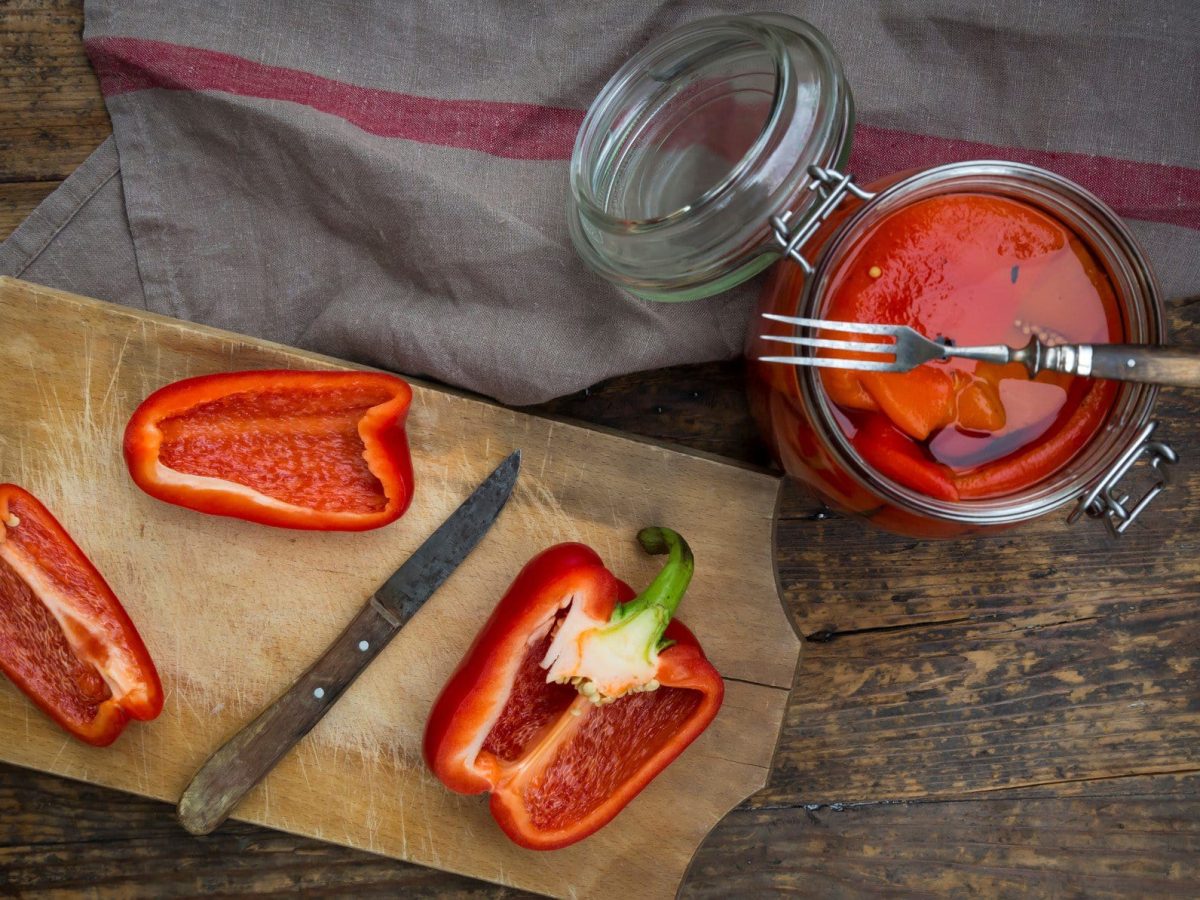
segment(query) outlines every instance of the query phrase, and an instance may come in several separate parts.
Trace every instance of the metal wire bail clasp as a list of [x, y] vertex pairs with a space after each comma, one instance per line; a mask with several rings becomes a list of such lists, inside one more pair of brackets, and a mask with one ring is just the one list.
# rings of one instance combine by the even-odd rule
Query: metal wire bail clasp
[[[1103, 518], [1112, 536], [1119, 537], [1169, 484], [1169, 474], [1164, 464], [1176, 464], [1179, 458], [1177, 452], [1166, 443], [1150, 440], [1158, 422], [1149, 422], [1141, 431], [1136, 440], [1097, 484], [1080, 499], [1068, 518], [1068, 523], [1075, 523], [1086, 513], [1089, 517]], [[1154, 477], [1154, 483], [1138, 501], [1130, 506], [1131, 496], [1121, 493], [1118, 486], [1121, 479], [1143, 456], [1147, 457]]]
[[807, 168], [812, 180], [807, 189], [817, 192], [823, 200], [817, 208], [805, 214], [803, 219], [792, 225], [793, 212], [790, 210], [770, 218], [770, 222], [775, 239], [782, 249], [783, 255], [792, 259], [801, 266], [806, 275], [812, 275], [814, 266], [804, 257], [799, 248], [812, 237], [819, 227], [840, 204], [847, 194], [852, 194], [861, 200], [870, 200], [876, 195], [855, 185], [852, 175], [840, 173], [836, 170], [813, 165]]

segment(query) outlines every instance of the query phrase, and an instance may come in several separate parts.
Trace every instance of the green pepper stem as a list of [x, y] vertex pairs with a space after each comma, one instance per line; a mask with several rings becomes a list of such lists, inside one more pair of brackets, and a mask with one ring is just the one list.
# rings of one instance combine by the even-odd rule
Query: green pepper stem
[[647, 527], [638, 532], [638, 540], [646, 552], [653, 555], [669, 554], [669, 560], [647, 588], [633, 599], [616, 607], [610, 620], [614, 623], [628, 619], [647, 609], [656, 607], [661, 624], [653, 643], [658, 643], [670, 619], [674, 614], [691, 580], [694, 570], [694, 557], [686, 541], [676, 531], [663, 527]]

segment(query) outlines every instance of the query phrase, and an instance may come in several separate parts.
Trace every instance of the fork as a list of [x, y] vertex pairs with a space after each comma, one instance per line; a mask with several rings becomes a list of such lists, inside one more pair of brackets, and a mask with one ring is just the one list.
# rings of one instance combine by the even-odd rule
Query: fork
[[835, 350], [886, 356], [892, 359], [855, 359], [810, 355], [762, 356], [760, 362], [884, 372], [906, 372], [924, 363], [954, 357], [1004, 364], [1014, 362], [1023, 364], [1032, 378], [1042, 371], [1053, 371], [1085, 377], [1200, 388], [1200, 349], [1130, 344], [1047, 344], [1034, 335], [1024, 347], [1013, 348], [1003, 344], [957, 347], [949, 339], [931, 340], [909, 326], [825, 320], [763, 313], [763, 318], [805, 328], [846, 333], [882, 336], [890, 341], [857, 341], [835, 340], [815, 336], [761, 335], [761, 339], [806, 348]]

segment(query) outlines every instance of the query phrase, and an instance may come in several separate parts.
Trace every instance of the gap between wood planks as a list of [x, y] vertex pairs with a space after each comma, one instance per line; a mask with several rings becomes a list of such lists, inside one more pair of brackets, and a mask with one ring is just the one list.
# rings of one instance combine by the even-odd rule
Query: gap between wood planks
[[[1118, 782], [1165, 776], [1179, 776], [1200, 775], [1200, 766], [1187, 767], [1048, 780], [1021, 785], [1008, 785], [996, 787], [984, 787], [957, 795], [934, 797], [853, 801], [809, 802], [755, 804], [752, 797], [735, 809], [759, 812], [794, 810], [802, 809], [810, 812], [829, 810], [836, 812], [894, 806], [991, 802], [1006, 802], [1067, 799], [1060, 793], [1052, 791], [1038, 793], [1037, 789], [1069, 784], [1083, 785], [1102, 782]], [[1074, 799], [1150, 800], [1164, 798], [1169, 795], [1144, 791], [1091, 796], [1086, 794], [1074, 795]]]
[[[856, 629], [839, 629], [835, 626], [823, 628], [801, 636], [807, 643], [829, 643], [835, 640], [867, 634], [908, 631], [969, 622], [979, 624], [1005, 621], [999, 612], [935, 620], [928, 620], [884, 626], [875, 626]], [[1103, 615], [1080, 615], [1050, 622], [1022, 625], [998, 633], [994, 636], [1018, 632], [1035, 632], [1051, 628], [1100, 620], [1112, 617]], [[1189, 601], [1193, 598], [1179, 598], [1179, 600]]]
[[841, 638], [850, 637], [866, 634], [896, 632], [970, 622], [981, 622], [998, 619], [999, 613], [977, 616], [972, 615], [938, 620], [928, 620], [884, 626], [876, 626], [842, 630], [833, 625], [803, 635], [804, 641], [814, 643], [829, 643]]
[[[825, 644], [838, 640], [870, 634], [906, 632], [966, 623], [981, 625], [991, 622], [1001, 624], [1010, 621], [1010, 617], [998, 612], [993, 612], [941, 619], [915, 621], [891, 625], [841, 629], [834, 624], [800, 636], [808, 643]], [[1107, 614], [1089, 614], [1063, 618], [1054, 621], [1016, 625], [1008, 629], [988, 633], [988, 637], [1000, 637], [1004, 635], [1018, 633], [1027, 634], [1055, 628], [1119, 617], [1120, 612], [1114, 611]], [[1154, 606], [1161, 607], [1177, 603], [1195, 603], [1195, 598], [1191, 596], [1155, 598]]]

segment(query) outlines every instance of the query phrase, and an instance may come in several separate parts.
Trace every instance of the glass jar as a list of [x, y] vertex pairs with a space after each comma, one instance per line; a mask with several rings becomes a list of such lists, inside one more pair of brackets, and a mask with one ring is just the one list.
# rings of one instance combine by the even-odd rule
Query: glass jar
[[[1094, 254], [1113, 286], [1128, 343], [1161, 343], [1164, 338], [1163, 308], [1153, 274], [1124, 224], [1101, 201], [1071, 181], [1035, 167], [1000, 161], [967, 162], [894, 175], [863, 188], [841, 172], [848, 154], [854, 104], [839, 61], [824, 36], [804, 21], [781, 15], [725, 16], [696, 22], [669, 34], [632, 57], [601, 92], [586, 115], [572, 157], [569, 220], [572, 238], [581, 257], [604, 277], [638, 295], [653, 300], [691, 300], [726, 290], [778, 261], [760, 298], [758, 312], [820, 318], [833, 274], [854, 244], [873, 225], [905, 205], [948, 193], [988, 194], [1019, 201], [1061, 222]], [[945, 537], [1014, 525], [1075, 503], [1072, 521], [1085, 514], [1103, 518], [1114, 535], [1124, 530], [1167, 483], [1165, 464], [1177, 460], [1173, 450], [1152, 438], [1155, 387], [1122, 382], [1102, 428], [1066, 464], [1035, 484], [996, 498], [965, 501], [937, 500], [892, 481], [868, 465], [839, 427], [813, 368], [753, 362], [762, 355], [779, 355], [778, 345], [764, 346], [757, 314], [748, 334], [752, 412], [785, 471], [812, 486], [832, 505], [894, 531], [922, 537]], [[1122, 477], [1141, 457], [1148, 457], [1154, 482], [1142, 497], [1132, 500], [1118, 487]]]
[[[921, 537], [947, 537], [1017, 524], [1074, 503], [1079, 511], [1102, 517], [1119, 533], [1142, 511], [1141, 501], [1131, 503], [1115, 486], [1130, 466], [1131, 454], [1147, 454], [1160, 477], [1150, 489], [1156, 495], [1166, 483], [1162, 464], [1176, 461], [1172, 449], [1150, 439], [1155, 425], [1149, 420], [1158, 388], [1151, 385], [1122, 383], [1102, 428], [1065, 465], [1037, 483], [999, 497], [964, 502], [934, 499], [885, 477], [868, 465], [839, 427], [816, 368], [757, 362], [758, 357], [780, 352], [753, 328], [747, 342], [751, 405], [755, 418], [785, 470], [814, 487], [830, 504], [893, 531]], [[760, 298], [758, 311], [819, 319], [823, 314], [832, 278], [856, 241], [883, 218], [910, 204], [946, 194], [984, 194], [1021, 201], [1067, 226], [1095, 256], [1113, 286], [1126, 342], [1160, 344], [1164, 338], [1163, 309], [1154, 276], [1134, 240], [1118, 217], [1094, 196], [1068, 180], [1036, 167], [1007, 162], [977, 161], [947, 165], [887, 179], [851, 194], [847, 180], [827, 172], [829, 197], [843, 191], [843, 202], [830, 205], [837, 213], [821, 224], [810, 223], [811, 236], [794, 246], [795, 258], [777, 265]]]

